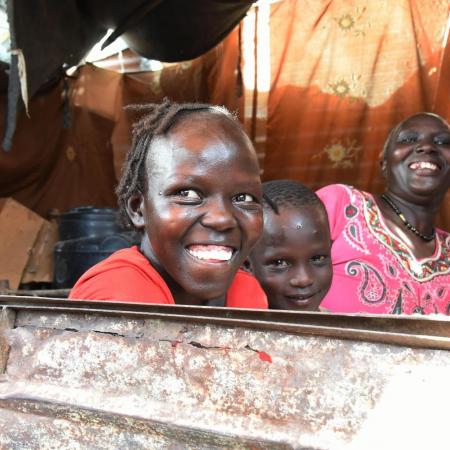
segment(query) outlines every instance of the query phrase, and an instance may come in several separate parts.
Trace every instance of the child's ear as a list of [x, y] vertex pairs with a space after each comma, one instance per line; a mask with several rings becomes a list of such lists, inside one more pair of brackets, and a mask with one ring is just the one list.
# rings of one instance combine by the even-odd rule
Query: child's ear
[[138, 194], [134, 194], [128, 199], [126, 207], [127, 213], [130, 219], [133, 224], [137, 229], [141, 229], [145, 227], [144, 212], [144, 201], [143, 197], [141, 193], [136, 193]]

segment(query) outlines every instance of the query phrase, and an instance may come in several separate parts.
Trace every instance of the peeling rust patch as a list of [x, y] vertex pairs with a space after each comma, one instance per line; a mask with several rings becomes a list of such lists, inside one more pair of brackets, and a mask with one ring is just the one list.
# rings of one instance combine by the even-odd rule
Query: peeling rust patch
[[10, 350], [10, 346], [8, 345], [7, 340], [3, 337], [5, 336], [0, 336], [0, 374], [2, 374], [5, 372], [8, 358]]
[[[0, 400], [0, 428], [5, 430], [7, 426], [11, 431], [7, 437], [0, 433], [0, 445], [8, 444], [8, 448], [46, 448], [121, 449], [207, 449], [216, 450], [223, 449], [288, 450], [290, 446], [269, 440], [264, 442], [244, 438], [238, 442], [230, 436], [216, 434], [199, 429], [178, 427], [156, 422], [142, 420], [137, 418], [111, 414], [93, 410], [73, 408], [69, 405], [65, 405], [22, 399], [18, 400]], [[34, 441], [38, 446], [30, 446]]]
[[10, 350], [10, 347], [6, 338], [5, 335], [6, 330], [8, 330], [14, 327], [16, 312], [9, 308], [3, 307], [0, 314], [0, 374], [3, 374], [5, 372]]

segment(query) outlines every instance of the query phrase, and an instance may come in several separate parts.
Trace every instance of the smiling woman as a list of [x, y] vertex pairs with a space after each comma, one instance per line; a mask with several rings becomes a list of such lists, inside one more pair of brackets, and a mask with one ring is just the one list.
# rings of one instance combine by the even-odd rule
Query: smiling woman
[[343, 185], [334, 185], [321, 189], [317, 193], [324, 203], [328, 212], [333, 243], [332, 258], [334, 275], [331, 289], [322, 304], [331, 311], [406, 314], [419, 313], [423, 314], [436, 313], [450, 314], [450, 234], [435, 227], [435, 219], [438, 211], [450, 186], [450, 126], [439, 116], [429, 113], [419, 113], [408, 118], [396, 126], [389, 135], [384, 147], [381, 164], [381, 169], [386, 181], [386, 191], [378, 197]]
[[[176, 104], [166, 100], [163, 104], [139, 106], [148, 114], [134, 125], [132, 148], [127, 157], [122, 178], [117, 190], [124, 221], [143, 233], [141, 247], [119, 251], [84, 274], [74, 287], [69, 297], [75, 299], [114, 300], [153, 303], [168, 303], [267, 308], [267, 299], [255, 278], [239, 269], [244, 260], [259, 237], [262, 229], [261, 185], [256, 154], [250, 141], [235, 118], [223, 108], [199, 104]], [[228, 173], [233, 175], [233, 183], [226, 177]]]

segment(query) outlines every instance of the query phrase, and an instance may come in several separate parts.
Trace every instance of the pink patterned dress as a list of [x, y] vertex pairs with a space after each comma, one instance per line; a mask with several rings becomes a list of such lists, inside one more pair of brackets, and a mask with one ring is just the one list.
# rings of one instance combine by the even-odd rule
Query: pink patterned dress
[[426, 314], [435, 313], [450, 314], [450, 234], [438, 229], [436, 231], [436, 248], [433, 256], [421, 259], [415, 258], [408, 247], [387, 228], [379, 209], [371, 194], [343, 185], [331, 185], [319, 190], [317, 194], [324, 203], [328, 213], [332, 240], [333, 283], [321, 306], [333, 312], [358, 312], [378, 314]]

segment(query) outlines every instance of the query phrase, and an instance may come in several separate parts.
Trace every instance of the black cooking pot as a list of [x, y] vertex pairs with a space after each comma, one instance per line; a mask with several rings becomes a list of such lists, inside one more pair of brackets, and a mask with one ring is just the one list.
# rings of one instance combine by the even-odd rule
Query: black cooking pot
[[54, 248], [55, 265], [54, 268], [54, 284], [56, 288], [71, 288], [82, 274], [88, 269], [118, 250], [140, 244], [140, 235], [135, 232], [124, 232], [103, 236], [84, 237], [57, 242]]
[[59, 239], [63, 241], [82, 237], [108, 235], [125, 231], [117, 224], [117, 210], [112, 208], [100, 208], [93, 206], [80, 206], [82, 207], [72, 208], [67, 212], [60, 215], [59, 220]]

